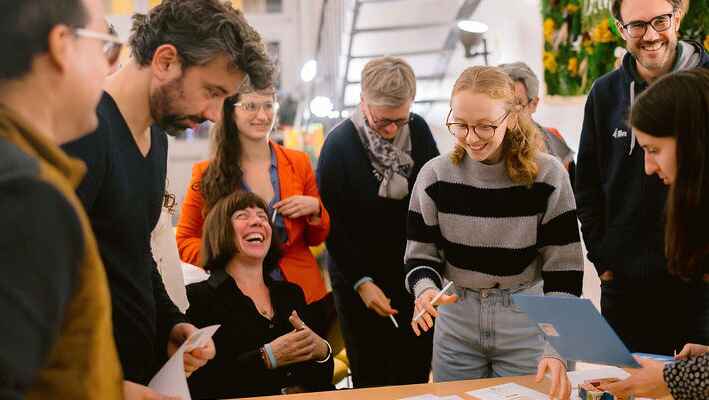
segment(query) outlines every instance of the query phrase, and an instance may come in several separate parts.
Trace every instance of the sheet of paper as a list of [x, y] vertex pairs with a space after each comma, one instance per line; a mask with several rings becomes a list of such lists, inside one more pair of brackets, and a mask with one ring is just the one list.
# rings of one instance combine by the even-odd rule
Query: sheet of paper
[[185, 400], [191, 400], [191, 398], [184, 371], [183, 354], [191, 351], [204, 345], [207, 340], [213, 336], [215, 332], [219, 329], [220, 325], [213, 325], [201, 329], [193, 333], [177, 350], [150, 381], [148, 386], [152, 389], [163, 395], [178, 396]]
[[617, 367], [609, 366], [595, 369], [583, 370], [568, 372], [567, 375], [573, 387], [576, 388], [578, 384], [582, 383], [587, 380], [606, 378], [610, 378], [625, 379], [630, 375], [622, 369]]
[[468, 395], [475, 397], [481, 400], [549, 400], [548, 396], [542, 393], [525, 387], [515, 383], [509, 383], [473, 391], [467, 392]]

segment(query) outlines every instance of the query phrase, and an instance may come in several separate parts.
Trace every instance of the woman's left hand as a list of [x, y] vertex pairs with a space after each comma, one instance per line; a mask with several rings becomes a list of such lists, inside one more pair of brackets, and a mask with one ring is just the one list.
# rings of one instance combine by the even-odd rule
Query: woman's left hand
[[313, 349], [309, 351], [309, 359], [318, 361], [323, 360], [328, 356], [329, 351], [329, 347], [324, 339], [323, 339], [308, 327], [300, 318], [297, 312], [294, 310], [289, 317], [289, 321], [296, 331], [302, 331], [307, 333], [306, 344], [304, 348], [309, 349]]
[[619, 382], [601, 385], [599, 389], [613, 393], [616, 397], [634, 395], [638, 397], [642, 397], [657, 398], [669, 395], [670, 393], [666, 383], [664, 380], [663, 371], [665, 363], [658, 361], [651, 360], [635, 357], [637, 361], [641, 364], [641, 368], [637, 369], [629, 369], [625, 370], [631, 375], [626, 379]]
[[320, 202], [318, 198], [312, 196], [300, 195], [294, 195], [278, 202], [274, 206], [275, 209], [284, 216], [290, 218], [298, 218], [304, 216], [318, 217], [320, 214]]
[[547, 370], [550, 372], [552, 384], [549, 393], [550, 399], [569, 400], [571, 393], [571, 384], [566, 373], [566, 369], [563, 362], [561, 360], [551, 357], [543, 357], [539, 363], [535, 381], [540, 383], [543, 379]]

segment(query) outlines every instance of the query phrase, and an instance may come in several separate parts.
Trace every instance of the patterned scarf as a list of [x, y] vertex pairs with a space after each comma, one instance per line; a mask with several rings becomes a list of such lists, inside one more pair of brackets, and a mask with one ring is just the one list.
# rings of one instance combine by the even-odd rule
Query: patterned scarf
[[374, 172], [380, 182], [378, 194], [380, 197], [401, 200], [409, 194], [409, 176], [413, 168], [414, 162], [411, 156], [411, 141], [409, 125], [403, 126], [392, 142], [383, 138], [369, 127], [365, 117], [360, 108], [350, 117], [366, 150], [371, 163], [374, 168]]

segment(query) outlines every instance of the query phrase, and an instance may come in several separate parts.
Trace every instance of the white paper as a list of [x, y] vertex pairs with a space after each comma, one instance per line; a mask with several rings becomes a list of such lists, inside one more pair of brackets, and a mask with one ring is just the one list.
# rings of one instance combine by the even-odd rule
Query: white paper
[[185, 400], [191, 400], [184, 369], [183, 354], [191, 351], [204, 345], [214, 334], [219, 329], [220, 325], [213, 325], [195, 331], [175, 352], [151, 380], [148, 386], [160, 394], [170, 396], [178, 396]]
[[473, 391], [467, 392], [468, 395], [475, 397], [481, 400], [549, 400], [548, 396], [539, 392], [525, 387], [515, 383], [509, 383]]

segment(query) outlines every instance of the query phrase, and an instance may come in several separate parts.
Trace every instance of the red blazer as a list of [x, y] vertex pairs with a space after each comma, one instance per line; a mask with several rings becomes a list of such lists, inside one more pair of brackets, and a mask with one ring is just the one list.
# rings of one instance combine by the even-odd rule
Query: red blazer
[[[308, 248], [323, 243], [327, 237], [330, 227], [330, 217], [321, 201], [321, 216], [319, 224], [309, 224], [306, 217], [294, 219], [284, 218], [288, 239], [282, 246], [283, 252], [280, 267], [286, 280], [300, 286], [303, 290], [308, 304], [323, 298], [327, 292], [323, 278], [316, 260]], [[193, 165], [192, 177], [182, 206], [176, 234], [176, 238], [181, 260], [198, 266], [201, 245], [204, 200], [200, 189], [202, 177], [210, 162], [206, 160]], [[276, 155], [281, 200], [294, 195], [307, 195], [321, 199], [315, 177], [308, 155], [302, 152], [288, 149], [272, 142], [270, 143]]]

